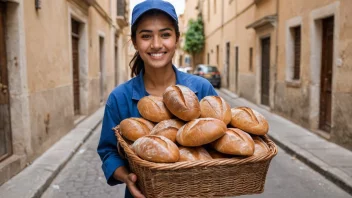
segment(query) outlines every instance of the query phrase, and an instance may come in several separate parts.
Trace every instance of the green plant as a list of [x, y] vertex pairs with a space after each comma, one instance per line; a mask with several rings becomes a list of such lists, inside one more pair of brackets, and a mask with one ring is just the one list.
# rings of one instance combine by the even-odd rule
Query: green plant
[[185, 35], [185, 40], [184, 51], [192, 55], [192, 60], [194, 60], [195, 54], [196, 54], [200, 53], [203, 49], [205, 41], [204, 30], [204, 26], [203, 21], [201, 15], [195, 20], [191, 19], [190, 18], [188, 25], [188, 29]]

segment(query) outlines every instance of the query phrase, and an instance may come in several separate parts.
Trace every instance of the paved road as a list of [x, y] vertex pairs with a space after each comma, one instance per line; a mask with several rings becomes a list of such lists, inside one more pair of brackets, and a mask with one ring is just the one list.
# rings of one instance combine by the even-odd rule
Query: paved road
[[[124, 190], [125, 186], [121, 185], [113, 187], [107, 185], [101, 169], [101, 163], [96, 151], [97, 144], [99, 139], [100, 127], [98, 127], [87, 141], [81, 148], [77, 154], [69, 161], [65, 167], [54, 180], [48, 189], [43, 193], [42, 198], [119, 198], [124, 196]], [[259, 195], [240, 196], [244, 198], [321, 198], [348, 198], [352, 197], [319, 174], [283, 151], [279, 148], [279, 152], [272, 162], [267, 177], [264, 193]]]

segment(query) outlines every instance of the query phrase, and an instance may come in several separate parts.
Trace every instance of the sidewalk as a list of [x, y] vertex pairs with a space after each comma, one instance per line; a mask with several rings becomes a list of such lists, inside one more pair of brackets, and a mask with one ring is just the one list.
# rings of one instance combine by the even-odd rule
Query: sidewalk
[[80, 147], [88, 138], [94, 130], [101, 122], [104, 108], [102, 107], [89, 117], [80, 123], [66, 135], [38, 158], [30, 165], [0, 187], [0, 198], [39, 198], [56, 176], [77, 151]]
[[218, 94], [230, 103], [231, 107], [242, 106], [246, 106], [256, 110], [266, 117], [269, 123], [269, 137], [279, 146], [286, 151], [305, 163], [349, 193], [352, 194], [352, 152], [346, 149], [328, 141], [302, 127], [295, 124], [290, 121], [283, 118], [240, 97], [228, 90], [221, 88], [223, 89], [217, 90]]
[[[256, 110], [265, 116], [269, 123], [270, 128], [269, 135], [276, 143], [280, 147], [307, 164], [352, 195], [352, 152], [328, 141], [301, 127], [246, 100], [237, 96], [225, 89], [217, 90], [218, 94], [229, 102], [232, 107], [239, 106], [247, 106]], [[103, 108], [100, 109], [82, 122], [31, 164], [21, 172], [0, 187], [0, 198], [39, 198], [52, 181], [65, 165], [79, 149], [100, 123], [103, 115]]]

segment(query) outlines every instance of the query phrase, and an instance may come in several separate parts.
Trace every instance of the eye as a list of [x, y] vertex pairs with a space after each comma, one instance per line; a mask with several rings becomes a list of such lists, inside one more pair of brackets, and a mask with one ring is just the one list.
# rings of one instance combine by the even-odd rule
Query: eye
[[147, 34], [145, 34], [140, 37], [143, 39], [147, 39], [151, 38], [151, 36]]
[[162, 36], [162, 38], [168, 38], [172, 35], [169, 33], [164, 33], [160, 36]]

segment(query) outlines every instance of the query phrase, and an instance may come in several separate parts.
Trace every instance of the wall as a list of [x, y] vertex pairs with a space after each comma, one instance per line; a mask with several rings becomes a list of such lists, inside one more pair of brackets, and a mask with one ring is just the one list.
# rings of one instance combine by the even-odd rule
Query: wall
[[[345, 55], [352, 53], [351, 40], [351, 20], [352, 16], [348, 10], [352, 6], [352, 2], [347, 0], [335, 1], [337, 0], [307, 1], [300, 0], [286, 4], [280, 4], [280, 14], [279, 29], [283, 31], [279, 35], [278, 77], [275, 104], [275, 111], [299, 124], [309, 128], [314, 131], [318, 131], [319, 113], [320, 68], [321, 48], [318, 47], [320, 42], [317, 39], [320, 29], [316, 23], [322, 18], [328, 16], [335, 15], [334, 40], [333, 82], [332, 109], [332, 127], [330, 135], [325, 134], [325, 137], [350, 149], [352, 148], [352, 125], [350, 121], [352, 116], [351, 112], [352, 104], [352, 81], [349, 77], [352, 71], [351, 58]], [[287, 53], [289, 47], [287, 43], [286, 32], [288, 31], [287, 22], [296, 17], [301, 18], [302, 43], [301, 50], [301, 80], [295, 87], [286, 81]]]

